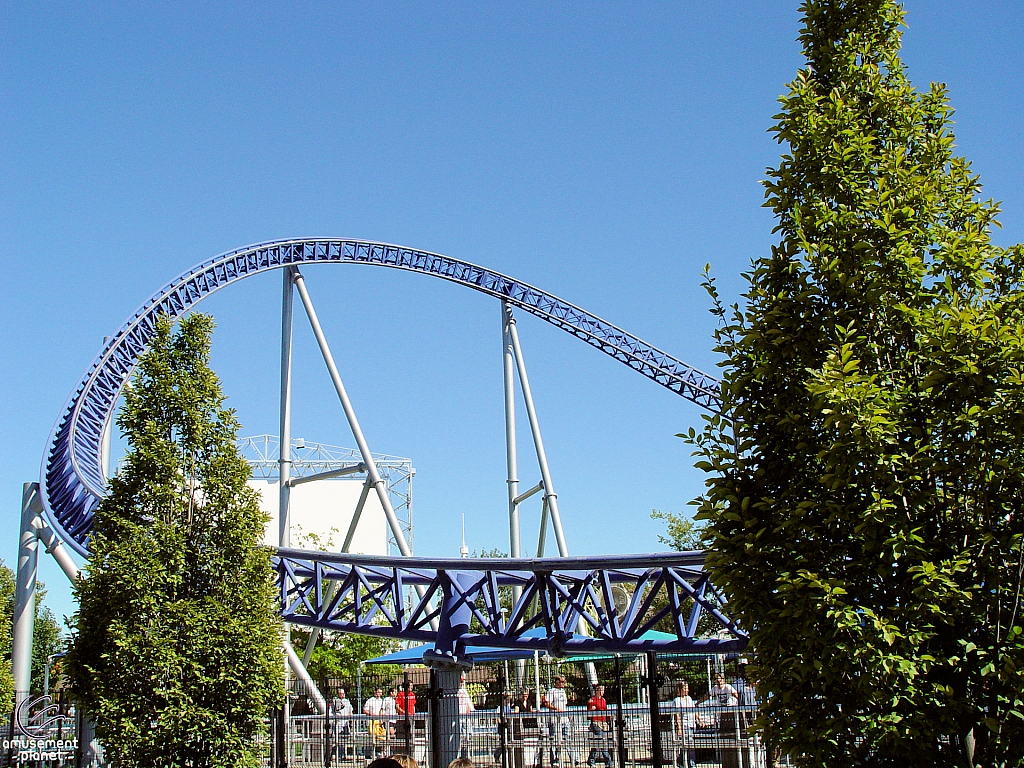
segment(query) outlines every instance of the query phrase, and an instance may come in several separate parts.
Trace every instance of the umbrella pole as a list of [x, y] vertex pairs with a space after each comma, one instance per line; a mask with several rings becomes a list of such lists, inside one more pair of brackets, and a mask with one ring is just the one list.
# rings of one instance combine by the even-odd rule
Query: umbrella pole
[[534, 676], [535, 688], [536, 708], [539, 713], [541, 705], [541, 692], [540, 685], [539, 662], [539, 651], [534, 650]]

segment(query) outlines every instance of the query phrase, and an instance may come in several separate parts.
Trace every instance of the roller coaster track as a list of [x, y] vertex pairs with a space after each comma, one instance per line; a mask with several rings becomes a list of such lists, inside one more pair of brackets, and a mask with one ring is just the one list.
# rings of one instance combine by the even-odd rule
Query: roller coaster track
[[[572, 558], [511, 559], [505, 558], [444, 559], [381, 557], [279, 549], [275, 560], [283, 619], [303, 626], [399, 639], [434, 642], [433, 658], [456, 662], [467, 645], [544, 651], [553, 654], [652, 650], [724, 653], [745, 649], [748, 637], [727, 614], [726, 600], [703, 571], [704, 554], [699, 552]], [[618, 605], [613, 593], [616, 588], [627, 601]], [[709, 634], [707, 623], [718, 629]]]
[[292, 265], [323, 263], [369, 264], [431, 275], [462, 285], [505, 301], [581, 339], [670, 390], [712, 412], [720, 410], [719, 381], [584, 310], [532, 286], [502, 274], [450, 257], [405, 247], [374, 242], [338, 239], [293, 239], [261, 243], [234, 250], [209, 259], [174, 279], [154, 294], [110, 337], [68, 400], [53, 431], [41, 471], [41, 493], [45, 514], [62, 539], [79, 554], [86, 556], [94, 509], [105, 492], [106, 481], [101, 468], [101, 445], [106, 424], [111, 419], [120, 393], [151, 337], [159, 315], [175, 318], [185, 313], [205, 297], [234, 282], [256, 274]]

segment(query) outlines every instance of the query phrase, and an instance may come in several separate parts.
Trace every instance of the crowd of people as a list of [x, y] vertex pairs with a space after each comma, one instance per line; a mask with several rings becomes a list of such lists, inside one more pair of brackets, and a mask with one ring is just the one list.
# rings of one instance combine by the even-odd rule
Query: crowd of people
[[[549, 768], [582, 766], [584, 748], [588, 768], [600, 763], [609, 768], [615, 768], [614, 730], [604, 685], [594, 685], [590, 694], [571, 702], [564, 675], [556, 675], [550, 688], [538, 696], [525, 687], [515, 694], [503, 693], [498, 709], [503, 717], [531, 713], [545, 715], [532, 723], [532, 728], [546, 731]], [[722, 708], [751, 708], [756, 706], [756, 691], [748, 682], [741, 666], [734, 684], [727, 683], [723, 672], [714, 673], [707, 695], [698, 701], [691, 697], [689, 682], [681, 679], [673, 685], [674, 697], [661, 705], [662, 712], [671, 715], [671, 728], [678, 751], [675, 765], [687, 768], [696, 764], [695, 735], [724, 728]], [[400, 690], [377, 687], [364, 704], [362, 712], [368, 719], [369, 742], [363, 747], [363, 755], [372, 768], [396, 768], [381, 761], [395, 760], [403, 768], [415, 768], [416, 762], [404, 754], [385, 756], [391, 746], [411, 741], [412, 717], [416, 712], [416, 696], [412, 683], [406, 682]], [[337, 723], [334, 754], [344, 756], [350, 736], [350, 723], [354, 710], [344, 690], [339, 688], [330, 703], [330, 710]], [[472, 718], [459, 717], [462, 764], [453, 763], [449, 768], [472, 768], [469, 755], [473, 735]], [[528, 718], [502, 717], [506, 745], [521, 743]], [[456, 695], [459, 715], [471, 715], [476, 708], [463, 677]], [[729, 729], [740, 723], [745, 730], [752, 720], [752, 712], [744, 710], [739, 713], [730, 712]], [[573, 718], [586, 717], [585, 738], [581, 739]], [[570, 706], [585, 704], [586, 715], [570, 714]], [[495, 760], [500, 760], [500, 749], [494, 753]]]

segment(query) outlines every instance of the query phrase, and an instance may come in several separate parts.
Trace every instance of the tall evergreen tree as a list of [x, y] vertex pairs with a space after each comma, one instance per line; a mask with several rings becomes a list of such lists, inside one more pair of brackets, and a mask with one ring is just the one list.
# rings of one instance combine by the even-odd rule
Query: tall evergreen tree
[[724, 356], [724, 413], [693, 438], [710, 477], [698, 517], [708, 520], [709, 567], [742, 624], [751, 631], [766, 738], [805, 765], [1019, 765], [1024, 756], [1024, 648], [1021, 613], [1024, 458], [1024, 323], [1021, 247], [998, 248], [989, 241], [998, 206], [980, 200], [980, 181], [954, 152], [950, 106], [941, 84], [919, 93], [909, 84], [899, 54], [903, 9], [891, 0], [806, 0], [800, 40], [807, 63], [790, 85], [773, 130], [786, 152], [766, 183], [767, 206], [775, 213], [780, 241], [749, 271], [744, 307], [726, 311], [709, 283], [722, 324], [716, 339]]
[[234, 445], [238, 426], [233, 412], [224, 408], [219, 381], [208, 365], [213, 320], [195, 313], [182, 320], [176, 334], [167, 318], [160, 320], [149, 350], [142, 357], [117, 422], [128, 441], [128, 455], [96, 512], [87, 577], [75, 586], [80, 608], [74, 618], [74, 636], [67, 665], [73, 693], [96, 721], [97, 733], [111, 761], [122, 768], [256, 766], [253, 741], [268, 710], [282, 695], [283, 659], [269, 551], [259, 548], [266, 520], [247, 481], [251, 470]]

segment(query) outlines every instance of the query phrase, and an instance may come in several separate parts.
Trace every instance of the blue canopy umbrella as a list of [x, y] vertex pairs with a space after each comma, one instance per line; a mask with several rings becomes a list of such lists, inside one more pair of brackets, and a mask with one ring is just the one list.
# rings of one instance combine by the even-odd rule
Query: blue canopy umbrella
[[[526, 648], [517, 648], [513, 649], [481, 646], [465, 646], [464, 653], [475, 663], [482, 663], [534, 658], [535, 650]], [[433, 649], [433, 644], [427, 643], [368, 660], [364, 664], [397, 664], [401, 665], [422, 664], [424, 653]], [[562, 659], [562, 661], [592, 661], [614, 658], [615, 654], [609, 654], [604, 651], [596, 651], [592, 654], [584, 653], [577, 653]], [[674, 639], [676, 635], [650, 630], [642, 635], [642, 639], [655, 640], [663, 640]], [[527, 637], [542, 637], [546, 634], [544, 628], [534, 628], [522, 634]], [[624, 656], [635, 656], [636, 652], [620, 654]]]
[[[481, 646], [466, 646], [463, 650], [464, 654], [475, 663], [482, 663], [522, 659], [530, 659], [534, 657], [534, 649], [518, 648], [513, 649]], [[363, 663], [368, 664], [423, 664], [423, 655], [434, 648], [433, 644], [426, 643], [372, 659]], [[523, 636], [542, 637], [546, 634], [544, 628], [536, 628], [523, 633]]]
[[[475, 664], [508, 660], [533, 658], [533, 651], [528, 649], [510, 649], [490, 647], [466, 647], [464, 652]], [[429, 643], [412, 647], [378, 657], [364, 662], [366, 664], [397, 664], [401, 665], [422, 664], [424, 651], [433, 650], [433, 645]]]

